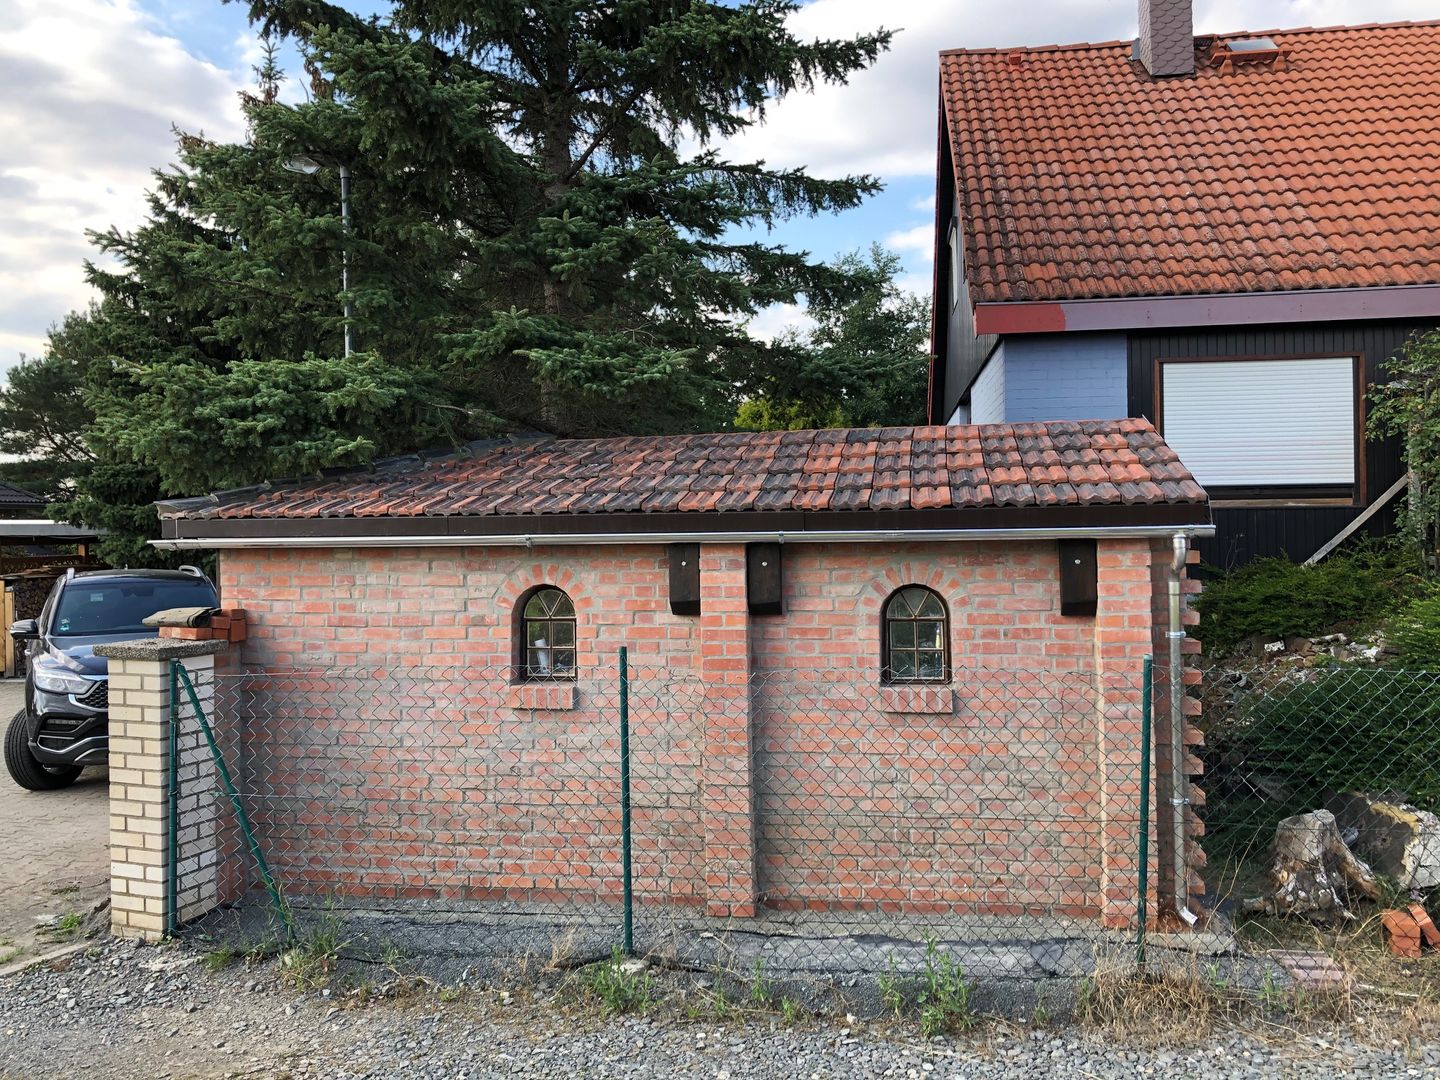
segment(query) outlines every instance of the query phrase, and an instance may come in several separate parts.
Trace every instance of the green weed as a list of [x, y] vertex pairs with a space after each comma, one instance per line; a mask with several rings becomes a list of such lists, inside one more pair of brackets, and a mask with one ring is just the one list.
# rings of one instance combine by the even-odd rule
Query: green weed
[[764, 1007], [770, 1004], [772, 997], [772, 990], [764, 974], [763, 960], [757, 956], [754, 962], [753, 973], [749, 988], [750, 1001], [757, 1006]]
[[648, 972], [627, 970], [626, 959], [617, 946], [609, 961], [592, 966], [586, 974], [586, 984], [590, 992], [599, 999], [607, 1016], [635, 1012], [644, 1012], [654, 1001], [653, 982]]
[[306, 930], [295, 945], [281, 955], [281, 966], [285, 979], [301, 989], [319, 989], [329, 984], [334, 974], [342, 950], [348, 942], [342, 939], [343, 928], [339, 919], [332, 914], [327, 914]]
[[1268, 970], [1264, 973], [1259, 990], [1259, 999], [1263, 1008], [1270, 1012], [1280, 1011], [1286, 1003], [1286, 996], [1283, 990], [1277, 985], [1273, 971]]
[[217, 972], [227, 967], [239, 958], [239, 954], [230, 945], [223, 945], [205, 954], [204, 965], [209, 972]]
[[890, 955], [887, 959], [887, 971], [878, 976], [877, 982], [882, 1003], [893, 1012], [896, 1018], [900, 1017], [904, 1004], [904, 995], [900, 980], [895, 969], [894, 957]]
[[969, 1028], [976, 1021], [970, 1004], [972, 985], [965, 980], [963, 967], [948, 955], [940, 952], [935, 939], [928, 941], [919, 999], [921, 1028], [927, 1038], [948, 1030]]

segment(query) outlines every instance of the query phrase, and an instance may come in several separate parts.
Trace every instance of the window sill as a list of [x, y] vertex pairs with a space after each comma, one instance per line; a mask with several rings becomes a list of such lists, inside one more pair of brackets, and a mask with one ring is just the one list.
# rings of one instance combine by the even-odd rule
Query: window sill
[[578, 708], [578, 688], [574, 682], [533, 682], [512, 684], [507, 689], [507, 704], [511, 709], [529, 711], [569, 711]]
[[881, 690], [880, 703], [881, 711], [888, 713], [915, 714], [951, 714], [954, 710], [954, 691], [949, 685], [884, 686]]

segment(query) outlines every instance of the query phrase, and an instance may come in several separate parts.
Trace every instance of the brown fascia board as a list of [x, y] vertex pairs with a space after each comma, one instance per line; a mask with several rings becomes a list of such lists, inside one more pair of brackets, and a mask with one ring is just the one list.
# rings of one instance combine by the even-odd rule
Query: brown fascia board
[[1225, 325], [1415, 319], [1440, 317], [1440, 284], [1362, 287], [1270, 292], [1012, 302], [981, 302], [973, 305], [973, 326], [977, 335], [1163, 329]]
[[396, 537], [506, 537], [564, 535], [686, 534], [875, 532], [949, 530], [1061, 529], [1079, 532], [1131, 527], [1208, 526], [1212, 522], [1208, 503], [1148, 504], [873, 511], [767, 511], [704, 513], [658, 513], [504, 516], [346, 517], [302, 518], [174, 518], [162, 520], [163, 540], [333, 538], [342, 547], [346, 539]]

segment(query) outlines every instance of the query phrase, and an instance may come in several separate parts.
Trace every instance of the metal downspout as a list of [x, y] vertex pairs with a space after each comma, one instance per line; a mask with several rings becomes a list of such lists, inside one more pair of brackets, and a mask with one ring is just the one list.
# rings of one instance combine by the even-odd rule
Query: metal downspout
[[1189, 801], [1188, 784], [1184, 768], [1184, 734], [1182, 644], [1186, 636], [1182, 618], [1181, 576], [1185, 567], [1189, 546], [1187, 535], [1178, 532], [1172, 537], [1173, 557], [1169, 582], [1169, 682], [1171, 794], [1172, 811], [1171, 816], [1175, 902], [1177, 913], [1188, 926], [1195, 926], [1198, 916], [1188, 908], [1189, 879], [1186, 843], [1186, 820]]

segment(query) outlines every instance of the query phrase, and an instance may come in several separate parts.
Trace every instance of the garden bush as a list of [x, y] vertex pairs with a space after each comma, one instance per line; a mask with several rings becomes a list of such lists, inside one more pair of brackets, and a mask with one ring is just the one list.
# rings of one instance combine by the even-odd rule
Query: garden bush
[[1427, 751], [1440, 735], [1440, 672], [1354, 663], [1308, 672], [1299, 682], [1291, 671], [1268, 678], [1259, 669], [1248, 674], [1205, 736], [1207, 853], [1221, 861], [1247, 851], [1252, 856], [1269, 844], [1279, 819], [1319, 808], [1328, 792], [1356, 791], [1402, 796], [1423, 809], [1440, 810], [1440, 756]]
[[1371, 543], [1332, 556], [1312, 567], [1303, 566], [1283, 557], [1260, 559], [1232, 571], [1209, 577], [1196, 604], [1202, 618], [1197, 633], [1208, 655], [1215, 657], [1229, 656], [1252, 634], [1274, 641], [1287, 635], [1314, 636], [1338, 630], [1368, 630], [1380, 624], [1395, 605], [1418, 588], [1420, 567], [1417, 558], [1398, 545]]
[[1440, 729], [1440, 672], [1345, 664], [1316, 674], [1311, 680], [1271, 689], [1250, 702], [1243, 711], [1247, 729], [1242, 736], [1248, 766], [1282, 779], [1301, 805], [1310, 810], [1323, 792], [1352, 790], [1402, 794], [1424, 809], [1440, 806], [1440, 757], [1427, 751]]
[[1440, 590], [1432, 589], [1425, 594], [1405, 604], [1385, 623], [1383, 632], [1386, 644], [1398, 653], [1397, 663], [1402, 666], [1440, 671]]

